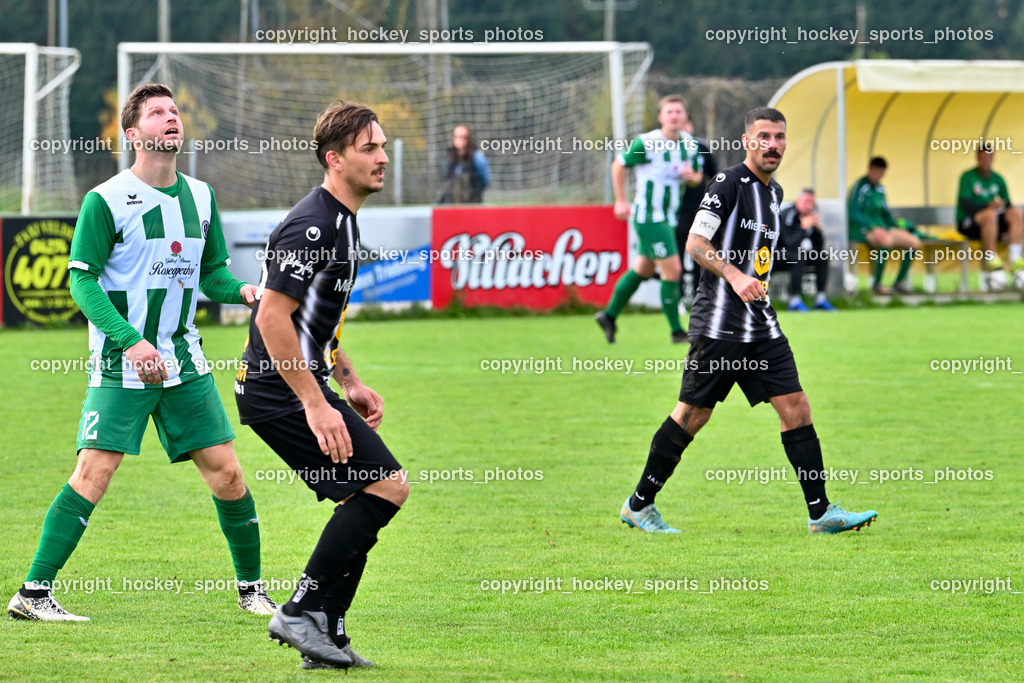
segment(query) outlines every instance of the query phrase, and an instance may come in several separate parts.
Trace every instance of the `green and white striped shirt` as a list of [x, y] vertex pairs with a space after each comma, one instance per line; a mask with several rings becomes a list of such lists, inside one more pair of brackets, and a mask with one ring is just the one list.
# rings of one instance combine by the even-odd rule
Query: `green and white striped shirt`
[[[169, 376], [162, 387], [174, 386], [210, 373], [193, 320], [200, 277], [229, 263], [212, 190], [208, 184], [178, 173], [176, 184], [168, 188], [152, 188], [127, 169], [89, 192], [84, 199], [72, 242], [69, 266], [96, 276], [101, 289], [127, 324], [155, 347], [162, 358]], [[119, 344], [90, 320], [90, 358], [89, 387], [108, 386], [146, 389]]]
[[636, 138], [628, 150], [618, 158], [625, 167], [636, 169], [636, 189], [632, 207], [633, 220], [637, 223], [667, 223], [672, 227], [677, 226], [682, 180], [679, 173], [688, 163], [694, 171], [702, 172], [702, 161], [695, 138], [685, 132], [681, 132], [679, 140], [673, 141], [663, 136], [660, 129], [655, 129]]

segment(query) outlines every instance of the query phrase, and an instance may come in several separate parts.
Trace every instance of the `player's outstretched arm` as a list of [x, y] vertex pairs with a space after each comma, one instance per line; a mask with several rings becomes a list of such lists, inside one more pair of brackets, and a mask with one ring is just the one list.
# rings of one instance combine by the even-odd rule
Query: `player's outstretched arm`
[[759, 280], [743, 273], [737, 268], [720, 257], [712, 243], [705, 237], [691, 231], [686, 244], [686, 250], [697, 264], [716, 275], [728, 281], [736, 294], [746, 303], [764, 298], [764, 288]]
[[354, 370], [351, 361], [339, 345], [337, 352], [337, 361], [333, 374], [335, 381], [342, 387], [345, 398], [357, 413], [364, 418], [369, 426], [375, 430], [379, 427], [383, 413], [383, 399], [373, 390], [361, 382]]
[[291, 316], [298, 307], [299, 301], [287, 295], [270, 289], [265, 289], [261, 298], [255, 321], [274, 367], [303, 404], [308, 425], [318, 440], [322, 452], [330, 457], [336, 463], [346, 463], [352, 452], [352, 445], [342, 415], [327, 402], [319, 385], [305, 361]]

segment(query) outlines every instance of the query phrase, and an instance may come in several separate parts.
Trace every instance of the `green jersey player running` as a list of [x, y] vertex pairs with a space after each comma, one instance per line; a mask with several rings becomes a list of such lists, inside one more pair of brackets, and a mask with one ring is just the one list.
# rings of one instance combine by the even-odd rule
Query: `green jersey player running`
[[[669, 323], [672, 341], [676, 343], [686, 342], [687, 335], [679, 320], [679, 284], [681, 265], [675, 238], [675, 230], [681, 195], [681, 182], [692, 188], [703, 181], [701, 161], [696, 140], [683, 130], [688, 118], [682, 96], [669, 95], [660, 99], [658, 120], [662, 127], [639, 136], [627, 151], [612, 163], [611, 172], [615, 198], [614, 213], [621, 220], [629, 220], [638, 237], [638, 255], [632, 267], [616, 283], [613, 294], [605, 310], [598, 313], [595, 318], [610, 343], [615, 343], [616, 319], [640, 284], [653, 275], [656, 266], [660, 272], [662, 309]], [[625, 200], [626, 168], [634, 168], [636, 172], [636, 190], [632, 206]]]
[[135, 164], [85, 195], [72, 242], [70, 260], [72, 296], [89, 320], [90, 373], [79, 426], [77, 467], [46, 513], [36, 554], [21, 589], [12, 597], [7, 610], [11, 618], [47, 621], [88, 621], [63, 609], [51, 595], [56, 576], [76, 547], [125, 452], [139, 455], [143, 434], [151, 415], [171, 463], [192, 460], [211, 490], [220, 525], [229, 546], [239, 586], [239, 607], [252, 613], [270, 615], [277, 609], [260, 580], [260, 543], [257, 514], [232, 445], [234, 436], [201, 347], [201, 340], [194, 325], [197, 288], [215, 302], [253, 305], [256, 287], [235, 279], [226, 267], [229, 262], [213, 192], [207, 184], [176, 172], [176, 157], [185, 133], [171, 91], [161, 84], [138, 87], [124, 103], [120, 122], [137, 155]]

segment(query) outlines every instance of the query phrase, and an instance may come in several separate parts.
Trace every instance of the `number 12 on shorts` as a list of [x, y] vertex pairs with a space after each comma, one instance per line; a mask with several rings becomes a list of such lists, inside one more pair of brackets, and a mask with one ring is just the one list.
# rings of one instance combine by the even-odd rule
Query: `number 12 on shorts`
[[99, 411], [87, 411], [82, 418], [81, 440], [94, 440], [98, 438], [97, 430], [95, 428], [99, 420]]

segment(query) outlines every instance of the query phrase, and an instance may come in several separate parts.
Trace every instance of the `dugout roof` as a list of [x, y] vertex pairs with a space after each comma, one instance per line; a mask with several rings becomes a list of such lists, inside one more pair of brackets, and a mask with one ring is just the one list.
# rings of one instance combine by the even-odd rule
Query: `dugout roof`
[[[887, 189], [891, 207], [954, 206], [960, 173], [976, 165], [975, 149], [980, 137], [992, 140], [996, 146], [994, 169], [1005, 177], [1013, 201], [1024, 201], [1024, 61], [862, 60], [853, 62], [829, 62], [805, 69], [788, 80], [775, 94], [769, 104], [781, 110], [787, 118], [788, 145], [785, 159], [776, 175], [791, 200], [800, 187], [814, 186], [820, 198], [845, 198], [849, 186], [865, 173], [871, 156], [885, 156], [889, 166], [883, 182]], [[973, 145], [966, 154], [961, 150], [951, 151], [955, 143]]]

